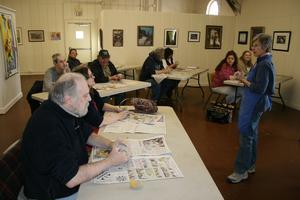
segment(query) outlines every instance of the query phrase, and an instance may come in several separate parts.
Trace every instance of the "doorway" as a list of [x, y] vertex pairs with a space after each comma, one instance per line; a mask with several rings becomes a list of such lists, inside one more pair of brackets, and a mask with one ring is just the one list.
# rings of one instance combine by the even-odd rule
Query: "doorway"
[[74, 48], [77, 49], [77, 53], [78, 53], [77, 59], [78, 59], [83, 63], [91, 62], [92, 60], [92, 55], [91, 28], [91, 23], [86, 23], [67, 22], [66, 25], [65, 44], [66, 52], [67, 56], [70, 48]]

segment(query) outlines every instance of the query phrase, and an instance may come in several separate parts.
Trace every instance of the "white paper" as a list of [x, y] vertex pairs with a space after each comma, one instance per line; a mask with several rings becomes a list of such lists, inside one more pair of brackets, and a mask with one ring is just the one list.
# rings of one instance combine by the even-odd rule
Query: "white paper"
[[166, 77], [167, 79], [167, 75], [165, 74], [153, 74], [152, 76], [157, 83], [158, 84], [160, 84]]
[[[144, 181], [166, 179], [183, 177], [182, 173], [174, 160], [163, 136], [159, 136], [151, 138], [140, 140], [135, 140], [131, 139], [125, 140], [125, 144], [128, 145], [128, 149], [131, 151], [132, 155], [128, 162], [120, 166], [112, 167], [105, 171], [100, 174], [91, 181], [94, 183], [101, 184], [105, 184], [120, 183], [129, 182], [130, 179]], [[101, 150], [95, 146], [92, 151], [92, 161], [96, 161], [105, 159], [108, 155], [109, 151], [105, 150]]]
[[165, 117], [162, 115], [158, 114], [154, 115], [130, 112], [129, 113], [128, 117], [120, 121], [110, 124], [105, 127], [104, 132], [109, 133], [138, 133], [157, 134], [166, 134], [166, 128]]

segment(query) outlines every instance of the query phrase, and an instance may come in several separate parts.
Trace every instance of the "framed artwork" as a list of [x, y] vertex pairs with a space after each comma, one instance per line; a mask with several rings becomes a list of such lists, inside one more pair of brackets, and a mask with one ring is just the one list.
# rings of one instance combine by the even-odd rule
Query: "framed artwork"
[[265, 27], [251, 27], [250, 32], [250, 48], [251, 50], [253, 39], [256, 35], [257, 35], [261, 33], [264, 33], [265, 31]]
[[188, 40], [186, 41], [191, 42], [200, 42], [200, 32], [198, 31], [188, 31]]
[[140, 46], [153, 46], [154, 30], [154, 26], [138, 26], [137, 29], [137, 45]]
[[284, 51], [288, 52], [289, 50], [290, 41], [291, 37], [291, 31], [274, 31], [273, 34], [273, 42], [272, 49], [275, 50], [280, 51]]
[[167, 47], [177, 47], [177, 41], [178, 43], [177, 37], [178, 39], [178, 33], [176, 29], [165, 29], [164, 32], [164, 46]]
[[61, 40], [61, 33], [59, 32], [51, 32], [50, 35], [50, 39], [53, 40]]
[[246, 31], [240, 31], [238, 37], [238, 44], [245, 44], [246, 46], [248, 39], [248, 32]]
[[222, 26], [215, 26], [207, 25], [206, 28], [205, 46], [205, 49], [221, 49], [222, 43]]
[[113, 29], [113, 47], [123, 47], [123, 32], [125, 32], [121, 29]]
[[42, 42], [46, 41], [44, 39], [44, 31], [42, 30], [28, 30], [28, 41], [31, 42]]
[[0, 45], [3, 45], [3, 57], [5, 69], [5, 78], [7, 79], [12, 76], [18, 72], [17, 65], [18, 58], [17, 47], [16, 32], [14, 29], [15, 25], [11, 14], [1, 13], [0, 14], [0, 36], [2, 41]]
[[16, 37], [17, 43], [18, 45], [22, 45], [23, 44], [22, 33], [22, 29], [19, 27], [17, 27], [16, 30]]

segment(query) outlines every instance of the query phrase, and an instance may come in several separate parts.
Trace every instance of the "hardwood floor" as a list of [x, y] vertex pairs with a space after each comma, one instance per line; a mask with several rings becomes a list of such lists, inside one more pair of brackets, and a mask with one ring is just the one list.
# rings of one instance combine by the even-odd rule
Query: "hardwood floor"
[[[238, 147], [238, 131], [237, 129], [236, 116], [233, 123], [222, 125], [205, 121], [205, 113], [203, 109], [203, 100], [199, 89], [195, 88], [188, 88], [185, 92], [183, 104], [183, 112], [176, 112], [206, 166], [222, 194], [225, 199], [241, 199], [245, 200], [260, 199], [300, 199], [300, 144], [298, 140], [300, 139], [300, 125], [299, 121], [300, 115], [300, 111], [287, 108], [282, 112], [280, 104], [274, 104], [272, 111], [264, 114], [260, 124], [260, 129], [258, 153], [257, 170], [256, 174], [250, 176], [248, 180], [236, 185], [228, 184], [225, 180], [227, 176], [232, 172], [234, 162]], [[34, 80], [41, 79], [41, 76], [22, 76], [22, 89], [24, 97], [10, 109], [8, 113], [4, 115], [0, 115], [0, 151], [2, 152], [12, 143], [21, 136], [24, 128], [30, 116], [30, 109], [25, 97]]]

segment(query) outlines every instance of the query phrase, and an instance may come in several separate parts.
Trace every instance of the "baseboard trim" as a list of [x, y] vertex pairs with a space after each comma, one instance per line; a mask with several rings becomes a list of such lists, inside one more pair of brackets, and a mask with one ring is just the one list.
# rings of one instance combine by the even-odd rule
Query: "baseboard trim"
[[15, 103], [23, 97], [23, 93], [21, 92], [15, 96], [9, 103], [2, 107], [0, 107], [0, 114], [5, 114]]

